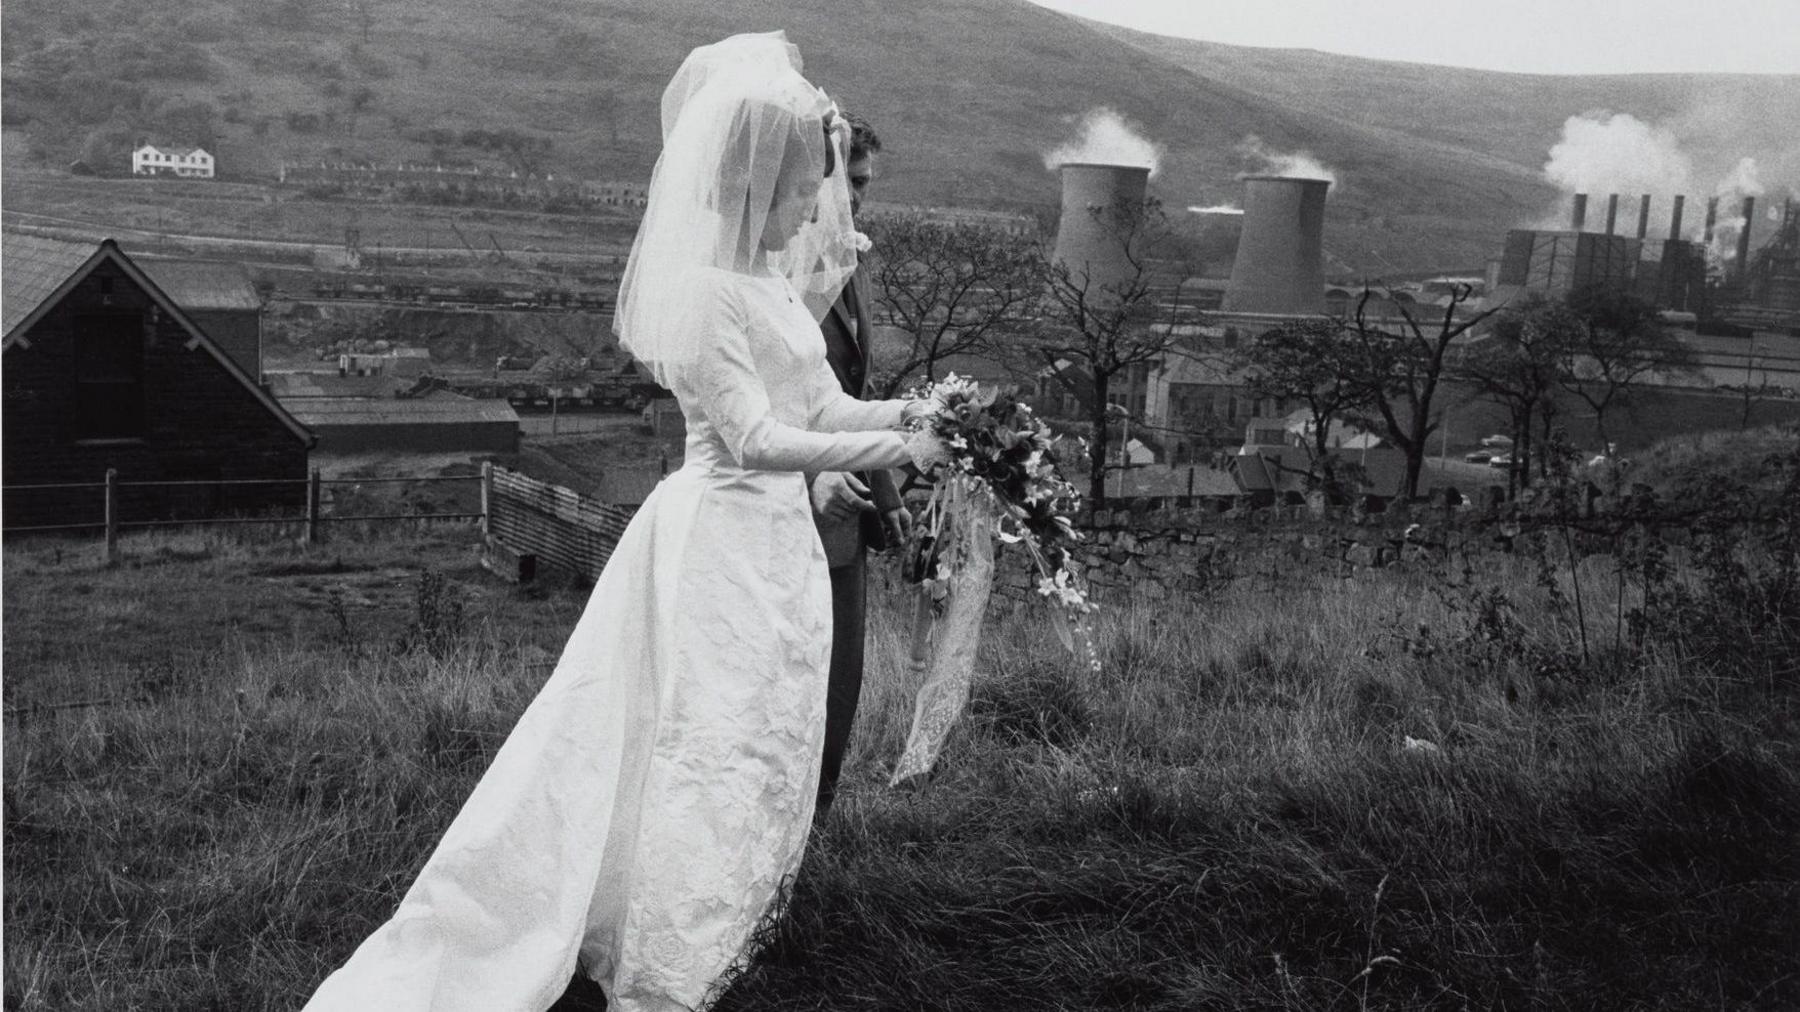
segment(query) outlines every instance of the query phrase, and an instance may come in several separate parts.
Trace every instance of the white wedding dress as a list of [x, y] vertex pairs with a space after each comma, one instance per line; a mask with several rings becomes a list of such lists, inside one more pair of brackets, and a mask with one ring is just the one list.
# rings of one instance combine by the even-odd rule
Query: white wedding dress
[[828, 575], [800, 472], [896, 466], [907, 453], [897, 426], [901, 402], [861, 402], [843, 395], [826, 362], [819, 330], [786, 278], [712, 270], [695, 290], [668, 297], [694, 299], [705, 327], [703, 355], [676, 386], [688, 424], [685, 465], [662, 482], [632, 520], [599, 580], [554, 673], [522, 717], [394, 914], [318, 991], [306, 1009], [357, 1012], [542, 1010], [560, 995], [577, 965], [607, 988], [612, 1012], [695, 1008], [704, 1004], [798, 866], [811, 820], [821, 751], [831, 630]]

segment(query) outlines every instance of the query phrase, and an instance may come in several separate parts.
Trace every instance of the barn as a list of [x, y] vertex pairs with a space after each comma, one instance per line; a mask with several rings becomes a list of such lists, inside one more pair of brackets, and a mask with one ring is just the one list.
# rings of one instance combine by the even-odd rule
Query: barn
[[260, 386], [255, 376], [113, 240], [80, 245], [7, 231], [1, 260], [4, 410], [4, 521], [7, 530], [100, 523], [104, 520], [104, 497], [91, 486], [116, 469], [120, 484], [119, 521], [198, 519], [228, 514], [301, 509], [313, 435]]
[[255, 288], [247, 269], [241, 264], [218, 261], [140, 257], [133, 260], [174, 303], [250, 376], [262, 380], [261, 351], [263, 300]]
[[412, 396], [304, 396], [297, 384], [290, 384], [282, 403], [318, 437], [317, 453], [334, 455], [379, 452], [406, 454], [451, 453], [515, 453], [519, 449], [520, 427], [518, 415], [506, 400], [475, 399], [439, 389]]

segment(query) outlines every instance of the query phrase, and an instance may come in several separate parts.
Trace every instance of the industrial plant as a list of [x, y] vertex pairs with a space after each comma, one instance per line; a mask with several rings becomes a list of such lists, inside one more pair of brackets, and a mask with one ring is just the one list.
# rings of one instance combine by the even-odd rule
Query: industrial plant
[[[1236, 351], [1252, 337], [1297, 320], [1361, 315], [1376, 324], [1435, 319], [1447, 310], [1460, 319], [1534, 294], [1552, 297], [1595, 286], [1631, 294], [1655, 309], [1668, 331], [1692, 346], [1698, 366], [1689, 374], [1652, 379], [1684, 394], [1724, 396], [1740, 390], [1777, 398], [1800, 392], [1800, 205], [1784, 200], [1775, 232], [1758, 248], [1758, 199], [1743, 197], [1737, 218], [1721, 223], [1721, 197], [1708, 198], [1699, 228], [1686, 221], [1687, 196], [1673, 195], [1665, 223], [1652, 223], [1656, 197], [1645, 193], [1623, 207], [1617, 193], [1606, 196], [1603, 214], [1590, 212], [1589, 194], [1576, 194], [1567, 228], [1515, 228], [1496, 240], [1497, 253], [1482, 271], [1453, 272], [1444, 278], [1327, 276], [1326, 227], [1331, 179], [1282, 175], [1241, 176], [1241, 228], [1228, 278], [1184, 276], [1185, 264], [1147, 263], [1120, 241], [1122, 209], [1144, 205], [1151, 172], [1143, 166], [1081, 161], [1060, 165], [1061, 203], [1052, 261], [1100, 294], [1136, 284], [1152, 288], [1161, 302], [1152, 325], [1168, 335], [1170, 353], [1134, 367], [1114, 380], [1105, 393], [1120, 427], [1108, 444], [1117, 447], [1120, 493], [1167, 494], [1219, 491], [1223, 472], [1239, 490], [1280, 490], [1282, 475], [1305, 472], [1305, 411], [1250, 394], [1249, 369]], [[1391, 494], [1399, 473], [1397, 454], [1376, 435], [1345, 425], [1332, 444], [1355, 455], [1373, 490]], [[1061, 362], [1037, 375], [1038, 395], [1051, 411], [1085, 418], [1068, 376], [1080, 364]], [[1460, 431], [1445, 426], [1439, 458], [1467, 448], [1488, 434], [1466, 420]], [[1504, 484], [1504, 473], [1475, 470], [1461, 480]]]
[[1684, 195], [1674, 195], [1666, 239], [1649, 238], [1653, 195], [1645, 194], [1639, 199], [1635, 235], [1626, 235], [1619, 228], [1620, 197], [1615, 193], [1607, 197], [1604, 230], [1589, 230], [1588, 194], [1575, 194], [1570, 226], [1565, 230], [1514, 229], [1507, 234], [1503, 255], [1489, 264], [1489, 293], [1503, 298], [1524, 290], [1557, 293], [1594, 285], [1628, 291], [1663, 311], [1691, 314], [1699, 331], [1748, 336], [1746, 331], [1757, 328], [1800, 334], [1800, 233], [1794, 201], [1784, 200], [1776, 237], [1752, 254], [1758, 200], [1752, 195], [1743, 197], [1734, 248], [1728, 256], [1720, 246], [1719, 197], [1708, 199], [1703, 227], [1697, 240], [1683, 235]]

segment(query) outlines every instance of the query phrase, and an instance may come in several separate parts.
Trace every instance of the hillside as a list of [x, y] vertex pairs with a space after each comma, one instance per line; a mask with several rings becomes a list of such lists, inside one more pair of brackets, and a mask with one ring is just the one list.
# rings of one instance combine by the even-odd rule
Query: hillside
[[1666, 125], [1678, 134], [1700, 177], [1723, 176], [1741, 157], [1753, 157], [1763, 164], [1771, 182], [1793, 183], [1800, 172], [1800, 145], [1782, 123], [1800, 122], [1800, 76], [1708, 74], [1564, 75], [1518, 74], [1359, 58], [1309, 50], [1263, 49], [1160, 36], [1098, 22], [1083, 21], [1091, 29], [1200, 76], [1255, 93], [1286, 108], [1310, 110], [1385, 136], [1404, 137], [1502, 170], [1510, 169], [1537, 179], [1569, 116], [1605, 111], [1629, 114], [1647, 123]]
[[[926, 0], [901, 7], [870, 0], [755, 0], [725, 9], [691, 0], [524, 0], [503, 6], [471, 0], [347, 0], [230, 0], [107, 2], [71, 9], [47, 0], [14, 0], [5, 6], [5, 123], [27, 136], [30, 162], [58, 170], [75, 158], [117, 167], [135, 138], [208, 143], [229, 175], [271, 177], [281, 162], [326, 159], [463, 161], [596, 178], [643, 179], [655, 157], [659, 91], [686, 50], [733, 32], [783, 27], [807, 56], [809, 76], [878, 123], [887, 145], [883, 200], [1018, 208], [1054, 205], [1058, 186], [1043, 154], [1073, 137], [1080, 116], [1101, 105], [1119, 111], [1165, 152], [1152, 189], [1173, 207], [1236, 201], [1236, 174], [1268, 167], [1243, 147], [1252, 134], [1272, 152], [1309, 151], [1337, 172], [1327, 238], [1332, 270], [1342, 272], [1477, 266], [1497, 249], [1502, 230], [1541, 213], [1555, 197], [1539, 171], [1560, 120], [1610, 95], [1622, 109], [1641, 93], [1670, 107], [1699, 84], [1686, 78], [1530, 78], [1524, 86], [1499, 75], [1157, 39], [1074, 19], [1015, 0]], [[1773, 79], [1744, 99], [1800, 102], [1794, 80]], [[1420, 124], [1419, 107], [1442, 109]]]

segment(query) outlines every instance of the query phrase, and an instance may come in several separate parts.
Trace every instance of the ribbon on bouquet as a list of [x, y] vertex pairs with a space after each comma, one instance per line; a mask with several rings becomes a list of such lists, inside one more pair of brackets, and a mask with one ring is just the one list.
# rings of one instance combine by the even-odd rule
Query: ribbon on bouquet
[[930, 773], [950, 732], [962, 716], [970, 696], [975, 658], [993, 579], [995, 515], [993, 504], [974, 479], [958, 476], [939, 482], [927, 511], [930, 556], [923, 563], [926, 579], [919, 585], [913, 611], [908, 684], [919, 684], [910, 733], [890, 780], [890, 786]]

